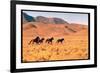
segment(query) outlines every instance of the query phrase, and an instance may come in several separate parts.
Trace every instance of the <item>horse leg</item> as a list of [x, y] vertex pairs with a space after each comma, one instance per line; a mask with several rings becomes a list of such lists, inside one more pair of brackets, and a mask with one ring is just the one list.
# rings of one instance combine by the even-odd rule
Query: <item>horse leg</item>
[[59, 44], [59, 41], [56, 42]]
[[50, 42], [51, 44], [52, 46], [52, 41]]
[[49, 41], [46, 42], [49, 44]]
[[40, 43], [36, 42], [34, 42], [38, 45]]
[[32, 46], [34, 43], [34, 41], [32, 41]]
[[51, 46], [52, 45], [52, 41], [50, 41]]

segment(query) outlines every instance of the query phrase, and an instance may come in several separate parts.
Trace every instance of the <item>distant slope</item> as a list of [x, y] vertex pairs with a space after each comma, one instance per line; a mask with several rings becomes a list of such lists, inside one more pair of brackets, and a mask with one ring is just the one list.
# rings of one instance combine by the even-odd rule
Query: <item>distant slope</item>
[[[56, 25], [48, 24], [48, 25], [43, 23], [37, 22], [33, 23], [35, 22], [31, 22], [27, 23], [24, 25], [23, 26], [24, 31], [23, 31], [25, 35], [30, 36], [28, 35], [37, 36], [42, 36], [51, 37], [49, 36], [57, 37], [69, 35], [77, 34], [77, 35], [81, 34], [81, 35], [85, 33], [83, 32], [82, 34], [82, 31], [87, 31], [88, 27], [87, 29], [87, 25], [75, 24], [64, 24]], [[89, 32], [85, 32], [86, 34]]]
[[33, 28], [31, 29], [36, 29], [37, 28], [36, 24], [35, 26], [33, 22], [28, 22], [23, 25], [23, 30], [27, 30]]

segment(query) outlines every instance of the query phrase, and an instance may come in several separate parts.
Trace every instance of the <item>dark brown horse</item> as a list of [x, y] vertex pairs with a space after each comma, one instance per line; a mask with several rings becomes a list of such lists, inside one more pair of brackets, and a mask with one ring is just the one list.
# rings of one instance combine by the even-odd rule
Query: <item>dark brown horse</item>
[[34, 43], [39, 44], [40, 39], [38, 35], [36, 38], [31, 40], [28, 44], [30, 45], [31, 43], [34, 44]]
[[46, 41], [45, 42], [49, 44], [49, 43], [52, 44], [52, 41], [55, 39], [53, 37], [46, 39]]
[[65, 38], [60, 38], [62, 39], [58, 39], [57, 42], [58, 43], [63, 43], [64, 39]]
[[41, 38], [39, 41], [40, 45], [42, 42], [43, 44], [44, 38]]

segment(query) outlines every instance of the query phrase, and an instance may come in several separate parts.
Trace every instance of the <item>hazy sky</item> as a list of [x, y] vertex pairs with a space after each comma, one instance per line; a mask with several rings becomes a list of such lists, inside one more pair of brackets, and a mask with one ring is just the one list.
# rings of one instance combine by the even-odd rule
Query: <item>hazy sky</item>
[[74, 13], [66, 13], [52, 12], [45, 12], [31, 11], [22, 11], [24, 12], [31, 16], [35, 17], [38, 16], [42, 16], [51, 18], [54, 17], [61, 18], [68, 22], [69, 23], [78, 23], [88, 25], [88, 14], [84, 14]]

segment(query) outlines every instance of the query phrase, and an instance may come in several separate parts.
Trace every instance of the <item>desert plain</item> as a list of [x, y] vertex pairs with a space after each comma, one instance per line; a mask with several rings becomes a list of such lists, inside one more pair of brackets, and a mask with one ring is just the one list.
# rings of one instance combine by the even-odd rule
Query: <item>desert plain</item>
[[[64, 60], [68, 61], [73, 60], [84, 60], [89, 58], [88, 39], [88, 25], [73, 23], [62, 23], [56, 24], [52, 22], [47, 23], [44, 21], [43, 23], [43, 18], [41, 19], [41, 18], [37, 20], [39, 21], [34, 22], [30, 21], [32, 22], [26, 22], [24, 19], [24, 23], [22, 25], [22, 36], [23, 34], [22, 39], [22, 49], [21, 47], [22, 51], [22, 62], [34, 62], [32, 63], [36, 62], [49, 61], [59, 61]], [[35, 44], [27, 44], [33, 39], [37, 37], [35, 36], [39, 36], [40, 38], [44, 38], [45, 40], [44, 39], [43, 43], [39, 44], [33, 43]], [[49, 44], [45, 42], [46, 38], [54, 37], [54, 39], [52, 43], [53, 44]], [[57, 43], [56, 40], [61, 38], [65, 38], [64, 39], [63, 43]], [[51, 18], [49, 18], [49, 20], [54, 20]]]

